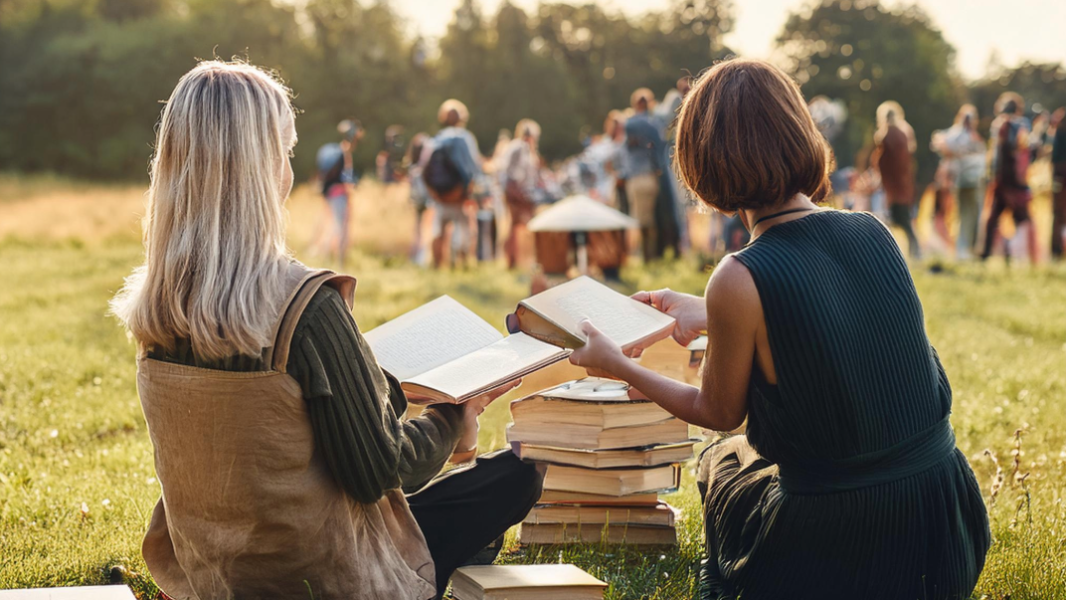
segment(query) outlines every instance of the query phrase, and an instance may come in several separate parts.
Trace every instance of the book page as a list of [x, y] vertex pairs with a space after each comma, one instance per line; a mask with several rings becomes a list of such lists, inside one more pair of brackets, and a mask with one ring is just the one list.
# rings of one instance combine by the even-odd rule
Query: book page
[[623, 348], [654, 334], [672, 329], [674, 319], [658, 310], [627, 297], [588, 277], [580, 277], [524, 300], [522, 304], [564, 329], [584, 340], [585, 336], [578, 331], [578, 323], [586, 317], [597, 328]]
[[537, 393], [541, 397], [546, 398], [589, 401], [596, 402], [632, 402], [629, 396], [629, 384], [624, 382], [605, 378], [589, 377], [583, 379], [564, 383], [550, 389]]
[[448, 296], [443, 296], [377, 327], [364, 335], [381, 367], [398, 378], [401, 382], [489, 345], [503, 338], [502, 334], [467, 308]]
[[422, 374], [409, 379], [410, 383], [442, 392], [456, 399], [520, 377], [535, 369], [566, 356], [566, 351], [523, 334], [518, 333], [481, 348]]

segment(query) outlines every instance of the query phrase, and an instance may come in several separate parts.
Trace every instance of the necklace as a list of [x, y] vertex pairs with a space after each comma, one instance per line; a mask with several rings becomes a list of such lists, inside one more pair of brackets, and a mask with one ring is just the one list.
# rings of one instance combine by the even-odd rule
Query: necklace
[[772, 214], [761, 217], [755, 221], [752, 227], [753, 231], [762, 222], [780, 217], [789, 214], [814, 210], [810, 208], [795, 208], [777, 212]]

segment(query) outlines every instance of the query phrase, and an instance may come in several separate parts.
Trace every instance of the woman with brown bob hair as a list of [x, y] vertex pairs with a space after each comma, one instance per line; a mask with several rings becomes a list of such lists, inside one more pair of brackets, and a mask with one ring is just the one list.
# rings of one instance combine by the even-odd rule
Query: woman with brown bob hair
[[706, 330], [710, 341], [699, 388], [664, 378], [631, 360], [589, 322], [582, 324], [589, 342], [571, 356], [573, 363], [628, 381], [634, 389], [690, 424], [719, 431], [736, 430], [747, 420], [746, 434], [723, 438], [702, 452], [697, 478], [704, 504], [708, 558], [700, 574], [703, 598], [777, 599], [782, 598], [944, 599], [969, 597], [981, 571], [990, 539], [987, 516], [972, 470], [956, 446], [949, 419], [952, 389], [924, 328], [922, 308], [899, 247], [883, 225], [870, 215], [821, 209], [813, 202], [824, 194], [832, 156], [811, 117], [797, 85], [777, 68], [761, 61], [735, 60], [716, 65], [700, 77], [681, 109], [677, 135], [677, 168], [682, 180], [703, 202], [721, 212], [736, 213], [752, 234], [752, 242], [717, 265], [703, 298], [661, 289], [634, 296], [676, 318], [675, 340], [685, 345]]

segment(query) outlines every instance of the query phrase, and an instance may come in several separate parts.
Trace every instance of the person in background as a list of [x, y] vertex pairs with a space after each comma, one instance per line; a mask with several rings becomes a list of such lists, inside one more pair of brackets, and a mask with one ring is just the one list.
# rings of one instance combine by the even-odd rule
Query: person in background
[[[657, 221], [660, 231], [659, 245], [661, 249], [672, 247], [676, 258], [691, 246], [686, 207], [690, 202], [673, 169], [664, 168], [662, 174], [661, 190], [657, 207]], [[692, 76], [684, 76], [677, 80], [674, 87], [665, 94], [662, 102], [655, 109], [656, 117], [660, 120], [661, 134], [664, 140], [662, 164], [669, 166], [674, 150], [674, 123], [685, 96], [691, 90]]]
[[913, 228], [913, 209], [915, 190], [915, 178], [913, 166], [913, 154], [917, 147], [912, 127], [905, 121], [902, 107], [894, 101], [886, 101], [877, 108], [877, 122], [878, 128], [874, 138], [876, 146], [872, 162], [879, 172], [881, 183], [886, 195], [891, 223], [904, 231], [908, 241], [908, 252], [912, 259], [919, 259], [921, 254], [919, 243]]
[[611, 111], [605, 120], [602, 134], [594, 137], [582, 154], [581, 160], [586, 165], [590, 174], [590, 179], [584, 187], [584, 191], [588, 196], [610, 206], [618, 208], [618, 199], [615, 191], [619, 173], [615, 163], [620, 162], [618, 156], [621, 147], [620, 140], [624, 135], [623, 119], [619, 111]]
[[967, 103], [959, 109], [952, 127], [934, 136], [933, 147], [948, 164], [950, 181], [953, 186], [958, 215], [958, 229], [956, 247], [956, 257], [960, 260], [966, 260], [972, 257], [977, 239], [983, 198], [983, 179], [986, 169], [986, 144], [977, 131], [978, 115], [976, 107]]
[[1051, 253], [1054, 259], [1061, 261], [1064, 256], [1064, 245], [1066, 245], [1066, 107], [1060, 107], [1053, 114], [1051, 123], [1054, 129], [1051, 158], [1053, 173], [1052, 200], [1053, 207]]
[[404, 159], [404, 168], [409, 184], [410, 199], [415, 210], [415, 226], [411, 257], [414, 262], [421, 266], [425, 266], [425, 244], [422, 238], [424, 215], [431, 202], [430, 196], [422, 177], [421, 157], [429, 138], [425, 133], [419, 131], [411, 140]]
[[1030, 164], [1034, 163], [1046, 156], [1050, 150], [1051, 138], [1051, 116], [1049, 112], [1045, 111], [1041, 111], [1036, 113], [1032, 120], [1031, 131], [1029, 137], [1030, 159]]
[[355, 278], [306, 267], [292, 258], [286, 246], [286, 203], [294, 178], [288, 155], [298, 141], [290, 92], [266, 72], [249, 64], [207, 61], [183, 75], [164, 108], [154, 148], [144, 236], [145, 258], [110, 305], [137, 344], [137, 388], [154, 451], [155, 469], [161, 488], [142, 546], [143, 560], [166, 598], [283, 598], [428, 600], [442, 597], [453, 571], [467, 562], [490, 563], [505, 530], [523, 518], [541, 494], [542, 473], [505, 450], [438, 477], [445, 462], [469, 463], [476, 453], [479, 414], [505, 387], [460, 405], [429, 405], [420, 416], [404, 419], [408, 399], [396, 378], [379, 367], [351, 312]]
[[316, 160], [321, 191], [327, 203], [332, 220], [332, 238], [325, 235], [321, 238], [328, 246], [338, 265], [343, 269], [349, 245], [350, 197], [358, 180], [354, 172], [352, 157], [352, 152], [365, 133], [359, 121], [354, 119], [346, 119], [338, 124], [337, 128], [342, 138], [340, 142], [323, 145], [317, 152]]
[[1030, 207], [1032, 196], [1028, 183], [1028, 168], [1030, 163], [1029, 126], [1028, 120], [1023, 117], [1025, 107], [1024, 100], [1018, 93], [1004, 92], [996, 102], [997, 117], [993, 121], [991, 127], [992, 163], [992, 202], [985, 230], [984, 248], [980, 259], [985, 260], [992, 254], [993, 246], [999, 234], [999, 221], [1005, 210], [1011, 212], [1016, 228], [1024, 232], [1030, 261], [1034, 264], [1038, 261], [1036, 234], [1031, 222]]
[[492, 169], [496, 176], [499, 184], [502, 189], [504, 183], [503, 180], [505, 168], [503, 162], [508, 148], [512, 140], [512, 134], [510, 130], [503, 128], [498, 131], [497, 140], [492, 153], [490, 161]]
[[650, 261], [661, 256], [658, 239], [659, 227], [656, 218], [656, 208], [661, 190], [661, 177], [663, 173], [664, 143], [657, 123], [649, 113], [654, 101], [654, 95], [648, 88], [640, 88], [631, 95], [632, 115], [625, 122], [625, 189], [629, 207], [629, 214], [639, 222], [644, 262]]
[[605, 170], [613, 180], [613, 189], [604, 195], [609, 199], [609, 204], [618, 210], [626, 214], [630, 213], [630, 205], [626, 192], [626, 136], [625, 125], [627, 117], [623, 111], [617, 110], [611, 110], [608, 114], [604, 126], [604, 136], [608, 138], [613, 149], [604, 165]]
[[504, 170], [501, 177], [503, 185], [504, 195], [510, 216], [511, 224], [510, 233], [504, 246], [509, 270], [514, 268], [521, 262], [519, 254], [522, 243], [521, 237], [526, 235], [528, 222], [533, 218], [535, 204], [534, 197], [541, 164], [538, 146], [541, 131], [539, 125], [531, 119], [522, 119], [515, 127], [514, 139], [509, 143], [502, 162]]
[[378, 177], [381, 182], [387, 184], [398, 182], [401, 177], [406, 146], [404, 138], [404, 128], [400, 125], [390, 125], [385, 131], [382, 147], [376, 158], [376, 164], [378, 171]]
[[929, 187], [932, 192], [934, 205], [933, 210], [933, 229], [945, 252], [954, 245], [951, 233], [948, 226], [948, 216], [953, 207], [952, 180], [952, 168], [951, 161], [942, 157], [934, 174], [934, 180]]
[[477, 208], [475, 200], [489, 188], [484, 183], [483, 160], [475, 136], [465, 128], [470, 116], [466, 105], [455, 99], [449, 99], [442, 104], [438, 112], [438, 119], [442, 128], [426, 147], [423, 153], [422, 176], [427, 188], [434, 200], [434, 222], [432, 247], [433, 263], [436, 268], [443, 266], [447, 241], [450, 235], [451, 263], [464, 264], [472, 249], [471, 231]]
[[720, 600], [893, 599], [954, 600], [971, 597], [991, 543], [988, 516], [976, 477], [956, 443], [950, 420], [952, 394], [949, 380], [926, 331], [921, 302], [899, 246], [881, 222], [869, 214], [822, 209], [815, 204], [827, 190], [833, 155], [809, 114], [797, 84], [783, 71], [763, 61], [732, 60], [718, 63], [699, 78], [680, 112], [677, 139], [677, 171], [695, 196], [714, 209], [737, 214], [754, 239], [744, 249], [717, 263], [702, 298], [669, 290], [639, 292], [633, 297], [675, 318], [674, 340], [685, 346], [705, 331], [709, 340], [698, 388], [643, 368], [587, 320], [579, 324], [588, 341], [570, 355], [571, 363], [630, 383], [633, 397], [646, 397], [676, 417], [695, 426], [725, 432], [747, 423], [746, 434], [725, 437], [702, 451], [696, 478], [703, 501], [707, 559], [701, 569], [699, 597]]

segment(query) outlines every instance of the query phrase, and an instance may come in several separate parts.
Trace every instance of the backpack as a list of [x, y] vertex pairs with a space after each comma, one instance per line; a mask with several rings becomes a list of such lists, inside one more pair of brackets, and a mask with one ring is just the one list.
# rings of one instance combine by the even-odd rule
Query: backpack
[[332, 185], [342, 182], [343, 178], [344, 164], [344, 155], [338, 143], [324, 145], [320, 148], [316, 157], [316, 165], [322, 193], [326, 194]]
[[447, 150], [444, 146], [438, 146], [432, 152], [422, 172], [423, 180], [431, 195], [437, 200], [445, 204], [460, 204], [466, 199], [466, 184], [459, 169], [454, 163]]

